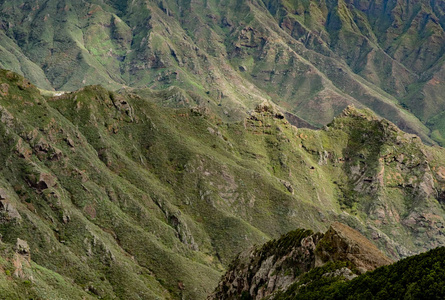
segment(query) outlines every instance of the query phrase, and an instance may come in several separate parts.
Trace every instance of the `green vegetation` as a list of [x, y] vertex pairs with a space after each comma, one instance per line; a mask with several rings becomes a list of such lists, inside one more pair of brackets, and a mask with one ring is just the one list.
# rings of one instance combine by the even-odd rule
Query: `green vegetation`
[[[272, 298], [275, 300], [306, 299], [338, 299], [333, 295], [347, 282], [343, 276], [327, 276], [325, 275], [336, 271], [343, 268], [354, 269], [353, 263], [337, 261], [335, 262], [329, 262], [322, 266], [315, 268], [301, 276], [296, 283], [292, 284], [286, 291], [276, 293], [278, 294]], [[340, 299], [349, 299], [346, 294], [346, 298], [337, 298]], [[350, 298], [353, 299], [362, 299], [360, 298]]]
[[440, 247], [425, 253], [407, 258], [388, 266], [384, 266], [373, 271], [365, 273], [350, 281], [346, 281], [342, 276], [332, 277], [323, 275], [343, 267], [349, 267], [348, 263], [339, 262], [326, 264], [322, 267], [316, 268], [304, 275], [298, 282], [294, 284], [284, 292], [273, 298], [277, 300], [292, 299], [443, 299], [445, 295], [444, 285], [445, 281], [444, 268], [445, 247]]
[[315, 234], [311, 230], [297, 229], [298, 230], [291, 231], [283, 235], [278, 239], [269, 241], [265, 244], [259, 249], [257, 254], [261, 256], [269, 256], [276, 255], [280, 257], [289, 249], [296, 247], [300, 245], [302, 239], [309, 236]]
[[[9, 251], [0, 253], [0, 284], [3, 294], [15, 300], [18, 291], [28, 291], [31, 298], [62, 298], [69, 294], [96, 298], [182, 298], [204, 299], [214, 288], [221, 274], [238, 252], [297, 228], [310, 228], [323, 232], [332, 221], [339, 219], [370, 236], [378, 236], [376, 243], [392, 257], [397, 258], [444, 242], [440, 224], [445, 224], [440, 191], [445, 191], [443, 149], [423, 145], [419, 139], [404, 133], [385, 120], [380, 120], [370, 112], [349, 108], [324, 130], [315, 131], [293, 127], [272, 103], [265, 101], [239, 122], [225, 122], [213, 105], [202, 100], [198, 94], [175, 88], [159, 91], [147, 90], [111, 92], [99, 86], [92, 86], [56, 97], [47, 92], [43, 95], [28, 81], [15, 73], [1, 70], [0, 75], [0, 197], [0, 231], [2, 243]], [[16, 256], [28, 259], [15, 250], [17, 238], [29, 242], [31, 263], [22, 265], [23, 275], [18, 276], [13, 261]], [[341, 205], [347, 189], [343, 187], [354, 187], [353, 208]], [[310, 231], [293, 231], [288, 244], [298, 244]], [[359, 145], [363, 139], [380, 143]]]
[[[414, 1], [400, 5], [398, 1], [317, 1], [313, 0], [191, 1], [179, 0], [141, 1], [5, 0], [0, 3], [0, 67], [17, 73], [0, 70], [0, 298], [66, 298], [143, 298], [204, 299], [214, 288], [219, 277], [238, 252], [300, 227], [322, 232], [336, 219], [361, 231], [391, 257], [396, 259], [445, 244], [445, 153], [442, 148], [425, 146], [419, 138], [402, 132], [384, 117], [405, 131], [417, 134], [427, 145], [445, 144], [444, 56], [445, 50], [444, 11], [440, 1]], [[268, 252], [298, 244], [310, 231], [292, 231], [284, 244], [268, 243]], [[292, 122], [326, 127], [317, 131], [292, 126], [282, 112], [295, 114]], [[30, 245], [30, 261], [15, 249], [18, 237]], [[332, 278], [322, 278], [329, 292], [341, 285]], [[17, 260], [22, 261], [22, 275]]]
[[47, 90], [73, 91], [86, 85], [99, 84], [109, 89], [136, 88], [161, 90], [174, 86], [194, 95], [172, 103], [171, 98], [164, 101], [175, 106], [193, 103], [210, 103], [214, 111], [225, 121], [240, 121], [263, 100], [270, 100], [313, 125], [322, 126], [328, 123], [349, 104], [370, 108], [379, 115], [390, 120], [404, 130], [418, 134], [427, 144], [443, 143], [445, 128], [439, 118], [445, 109], [443, 74], [445, 35], [442, 22], [443, 9], [438, 1], [423, 0], [400, 5], [394, 0], [378, 3], [371, 1], [327, 3], [313, 0], [256, 0], [248, 2], [230, 1], [134, 1], [130, 3], [112, 0], [82, 2], [67, 0], [62, 4], [55, 0], [45, 1], [3, 1], [0, 7], [3, 19], [0, 29], [0, 67], [14, 71], [26, 77], [40, 88]]

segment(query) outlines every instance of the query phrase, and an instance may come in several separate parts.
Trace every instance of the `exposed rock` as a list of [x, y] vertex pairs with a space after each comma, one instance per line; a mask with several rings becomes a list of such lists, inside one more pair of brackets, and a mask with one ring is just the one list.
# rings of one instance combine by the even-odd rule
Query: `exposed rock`
[[[248, 295], [253, 299], [258, 300], [271, 295], [280, 290], [284, 290], [299, 279], [300, 275], [324, 264], [329, 261], [348, 261], [362, 273], [393, 262], [387, 257], [373, 244], [357, 231], [341, 223], [334, 222], [325, 234], [301, 230], [291, 232], [277, 240], [271, 241], [257, 249], [253, 248], [240, 254], [232, 263], [230, 269], [223, 277], [215, 291], [208, 299], [238, 299], [243, 295]], [[358, 276], [351, 269], [344, 267], [322, 275], [326, 277], [343, 276], [346, 280], [350, 280]]]
[[271, 104], [267, 102], [264, 102], [256, 106], [255, 111], [255, 112], [260, 113], [267, 113], [267, 112], [271, 113], [275, 113], [275, 109], [274, 108]]
[[8, 194], [7, 194], [5, 189], [1, 188], [0, 189], [0, 200], [6, 200], [8, 196]]
[[14, 118], [12, 114], [5, 108], [1, 106], [0, 107], [0, 112], [1, 116], [0, 117], [0, 121], [6, 125], [7, 127], [12, 128], [14, 123], [13, 122]]
[[3, 211], [4, 215], [3, 216], [0, 214], [0, 222], [12, 220], [14, 219], [20, 221], [22, 218], [19, 213], [17, 209], [15, 207], [8, 199], [9, 198], [7, 193], [5, 189], [0, 189], [0, 213], [2, 213]]
[[18, 211], [13, 204], [12, 204], [7, 200], [0, 200], [0, 213], [2, 212], [6, 214], [6, 218], [0, 214], [0, 223], [2, 223], [4, 221], [15, 220], [13, 219], [20, 221], [22, 218]]
[[304, 128], [315, 129], [317, 128], [306, 121], [296, 115], [289, 112], [285, 112], [284, 114], [287, 120], [293, 125], [298, 128]]
[[70, 215], [65, 212], [64, 211], [62, 218], [63, 223], [65, 224], [69, 223], [71, 219]]
[[66, 141], [68, 145], [72, 148], [74, 148], [75, 145], [73, 140], [70, 138], [66, 138]]
[[321, 152], [319, 152], [319, 159], [318, 164], [321, 165], [326, 165], [328, 162], [328, 160], [330, 157], [329, 153], [325, 150]]
[[56, 178], [52, 175], [48, 173], [41, 173], [39, 174], [29, 174], [27, 178], [30, 185], [35, 188], [39, 191], [42, 191], [51, 187], [54, 187], [56, 184]]
[[26, 142], [21, 138], [19, 138], [16, 145], [16, 151], [19, 155], [22, 158], [29, 159], [32, 154], [32, 150]]
[[294, 190], [291, 183], [289, 182], [284, 180], [280, 180], [280, 181], [286, 188], [291, 194], [294, 194]]
[[28, 241], [23, 240], [19, 238], [17, 238], [16, 247], [16, 252], [19, 254], [23, 255], [30, 256], [30, 248], [27, 242]]
[[390, 259], [379, 250], [376, 246], [357, 231], [344, 224], [338, 222], [334, 222], [324, 236], [321, 243], [317, 244], [317, 250], [318, 258], [322, 260], [317, 262], [317, 266], [321, 265], [329, 261], [350, 261], [363, 273], [374, 269], [380, 266], [392, 263]]
[[[263, 246], [257, 249], [253, 248], [242, 253], [233, 261], [230, 269], [225, 275], [215, 291], [208, 299], [238, 299], [242, 293], [247, 293], [255, 299], [261, 299], [271, 294], [278, 289], [285, 288], [294, 282], [295, 279], [300, 273], [308, 271], [314, 267], [316, 246], [321, 236], [310, 231], [298, 230], [289, 233], [276, 241], [270, 241]], [[288, 247], [282, 248], [287, 243]]]
[[110, 98], [113, 103], [113, 104], [118, 110], [127, 115], [130, 121], [133, 122], [135, 121], [134, 117], [134, 113], [133, 108], [125, 98], [120, 95], [116, 94], [112, 94], [110, 97]]
[[63, 156], [63, 152], [59, 149], [55, 148], [51, 149], [53, 150], [52, 153], [50, 153], [49, 159], [53, 161], [57, 161], [61, 159]]
[[5, 97], [9, 95], [9, 86], [10, 88], [9, 84], [5, 83], [1, 83], [3, 84], [0, 84], [0, 95]]
[[322, 276], [325, 277], [336, 277], [341, 276], [345, 278], [347, 280], [351, 280], [358, 276], [358, 275], [353, 273], [349, 268], [343, 267], [343, 268], [335, 270], [335, 271], [328, 273], [323, 274]]
[[55, 186], [56, 182], [56, 178], [50, 174], [46, 173], [44, 173], [40, 175], [40, 178], [36, 185], [37, 188], [42, 190], [51, 187]]
[[30, 263], [31, 261], [31, 255], [30, 248], [27, 241], [18, 238], [15, 247], [15, 253], [13, 259], [13, 264], [15, 269], [13, 273], [15, 277], [29, 280], [33, 280], [32, 272]]
[[37, 152], [39, 152], [48, 153], [48, 152], [50, 149], [51, 148], [47, 141], [45, 139], [41, 138], [34, 146], [34, 150]]
[[[9, 134], [4, 137], [5, 145], [2, 168], [8, 184], [9, 201], [22, 215], [23, 226], [14, 228], [14, 222], [4, 223], [2, 234], [8, 242], [26, 232], [26, 239], [34, 246], [47, 266], [54, 260], [61, 266], [64, 259], [58, 250], [59, 242], [65, 242], [66, 250], [77, 254], [78, 245], [70, 241], [83, 239], [82, 225], [92, 223], [118, 233], [114, 238], [103, 239], [109, 250], [120, 247], [135, 257], [137, 264], [127, 269], [133, 273], [140, 261], [174, 289], [177, 280], [184, 280], [184, 298], [200, 300], [207, 291], [191, 294], [200, 286], [202, 276], [209, 276], [211, 283], [216, 285], [219, 273], [233, 254], [270, 235], [301, 224], [314, 228], [339, 217], [340, 191], [351, 197], [354, 205], [341, 209], [350, 213], [348, 223], [371, 237], [392, 257], [408, 253], [396, 243], [387, 248], [387, 241], [405, 242], [409, 250], [417, 251], [443, 242], [443, 209], [433, 198], [437, 191], [445, 191], [444, 185], [437, 173], [445, 155], [442, 149], [433, 149], [400, 139], [401, 146], [389, 140], [380, 121], [344, 117], [342, 130], [330, 126], [328, 131], [296, 130], [267, 106], [254, 113], [257, 121], [247, 120], [245, 127], [240, 123], [229, 123], [210, 117], [197, 117], [199, 110], [168, 110], [141, 100], [125, 98], [134, 108], [135, 117], [141, 120], [139, 125], [126, 122], [110, 100], [106, 103], [108, 92], [102, 97], [77, 92], [82, 109], [76, 111], [76, 99], [51, 101], [52, 108], [46, 108], [42, 97], [41, 106], [25, 107], [18, 101], [7, 106], [14, 115], [13, 129], [0, 124]], [[319, 246], [323, 251], [317, 252], [317, 237], [304, 237], [293, 255], [279, 252], [262, 257], [258, 268], [246, 281], [250, 286], [243, 291], [262, 297], [288, 285], [298, 278], [297, 271], [315, 267], [316, 258], [330, 259], [330, 248]], [[65, 151], [66, 159], [59, 162], [47, 161], [55, 147], [69, 148], [63, 139], [71, 135], [76, 144], [76, 153]], [[55, 269], [67, 278], [82, 275], [83, 257], [83, 252], [71, 261], [77, 272]], [[194, 278], [181, 278], [193, 267], [195, 255], [209, 264]], [[214, 138], [211, 134], [234, 143], [234, 150], [227, 152], [225, 147], [213, 147]], [[37, 147], [45, 159], [38, 159], [36, 151], [28, 152], [42, 138], [48, 142]], [[386, 185], [376, 193], [365, 186], [382, 182]], [[5, 204], [1, 213], [4, 220], [9, 220], [12, 210]], [[428, 181], [426, 187], [435, 189], [433, 194], [421, 193], [423, 180]], [[89, 260], [100, 261], [103, 251], [93, 251]], [[108, 126], [120, 126], [119, 135], [109, 135]], [[128, 263], [117, 250], [115, 259], [122, 264]], [[165, 270], [169, 262], [174, 262], [179, 270]], [[431, 157], [426, 160], [419, 152], [421, 146]], [[54, 228], [58, 228], [55, 241], [48, 241]], [[195, 156], [205, 160], [202, 168], [194, 161]], [[128, 277], [110, 270], [110, 276]], [[296, 266], [294, 271], [286, 272], [288, 264]], [[336, 232], [335, 241], [341, 245], [341, 236]], [[377, 228], [373, 232], [366, 228], [370, 223]], [[423, 161], [429, 161], [431, 171], [423, 165]], [[178, 112], [185, 116], [171, 120]], [[103, 164], [96, 159], [95, 154], [102, 156]], [[14, 150], [14, 144], [19, 145], [20, 152]], [[152, 240], [155, 245], [146, 251]], [[128, 285], [123, 279], [117, 284]], [[59, 125], [52, 120], [64, 120]], [[317, 165], [321, 154], [325, 158]], [[176, 258], [170, 256], [170, 247]], [[182, 259], [191, 263], [180, 264]], [[256, 128], [261, 135], [253, 134]], [[433, 178], [423, 175], [430, 172]], [[367, 265], [358, 267], [365, 271]], [[389, 249], [396, 249], [393, 256]], [[50, 188], [57, 183], [61, 187]], [[48, 120], [52, 127], [45, 126]]]

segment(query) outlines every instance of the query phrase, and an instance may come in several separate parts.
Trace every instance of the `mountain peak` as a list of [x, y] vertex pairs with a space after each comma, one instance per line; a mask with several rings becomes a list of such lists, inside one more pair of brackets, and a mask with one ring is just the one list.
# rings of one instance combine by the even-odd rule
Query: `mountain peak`
[[357, 231], [346, 225], [335, 221], [326, 233], [314, 233], [308, 230], [298, 229], [269, 242], [258, 248], [254, 247], [240, 254], [234, 261], [215, 291], [208, 299], [239, 299], [241, 294], [252, 299], [262, 299], [275, 293], [280, 290], [284, 290], [297, 280], [301, 275], [315, 268], [320, 267], [330, 262], [335, 263], [339, 262], [346, 263], [347, 267], [343, 267], [337, 272], [350, 279], [381, 266], [389, 264], [393, 261], [380, 251], [376, 246]]
[[380, 251], [376, 246], [360, 233], [356, 230], [340, 222], [333, 222], [328, 231], [324, 234], [323, 238], [317, 246], [317, 252], [322, 262], [325, 263], [328, 261], [350, 261], [356, 266], [360, 273], [364, 273], [367, 271], [372, 270], [380, 266], [392, 263], [392, 260]]

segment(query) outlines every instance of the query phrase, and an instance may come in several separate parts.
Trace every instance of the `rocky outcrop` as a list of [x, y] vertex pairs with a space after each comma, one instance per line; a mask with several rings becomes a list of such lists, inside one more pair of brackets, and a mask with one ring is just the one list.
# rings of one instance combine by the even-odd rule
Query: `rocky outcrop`
[[350, 261], [355, 265], [360, 273], [364, 273], [367, 271], [373, 270], [378, 267], [392, 263], [392, 261], [385, 255], [371, 242], [357, 231], [348, 226], [338, 222], [334, 222], [317, 245], [316, 266], [320, 266], [329, 261]]
[[10, 202], [8, 194], [5, 189], [0, 188], [0, 223], [9, 221], [14, 219], [20, 222], [21, 218], [21, 217], [18, 211], [12, 203]]
[[341, 261], [352, 263], [352, 268], [344, 267], [322, 275], [328, 277], [344, 276], [345, 280], [350, 280], [361, 274], [381, 266], [391, 264], [391, 260], [379, 250], [376, 246], [357, 231], [339, 222], [334, 222], [326, 233], [314, 233], [310, 231], [300, 229], [289, 233], [276, 240], [267, 243], [259, 248], [253, 248], [240, 254], [233, 262], [229, 270], [223, 277], [214, 293], [208, 297], [208, 300], [225, 299], [238, 299], [242, 297], [259, 300], [271, 295], [280, 290], [284, 290], [292, 284], [298, 281], [300, 276], [314, 268], [319, 267], [330, 261], [337, 262]]
[[259, 248], [253, 248], [242, 253], [233, 261], [229, 270], [222, 279], [215, 292], [207, 299], [236, 299], [245, 294], [250, 295], [255, 299], [261, 299], [278, 289], [286, 287], [293, 283], [296, 277], [302, 273], [308, 271], [315, 266], [315, 256], [316, 244], [320, 241], [321, 234], [315, 234], [311, 231], [301, 230], [300, 229], [289, 233], [278, 240], [269, 242]]
[[17, 239], [13, 261], [13, 264], [15, 268], [14, 272], [14, 276], [18, 278], [27, 279], [32, 279], [30, 267], [31, 257], [30, 248], [27, 241], [17, 238]]

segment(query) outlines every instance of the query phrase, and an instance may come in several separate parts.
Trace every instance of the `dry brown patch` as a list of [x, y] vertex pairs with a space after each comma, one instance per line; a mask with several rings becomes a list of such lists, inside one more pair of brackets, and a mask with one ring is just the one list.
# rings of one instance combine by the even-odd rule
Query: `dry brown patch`
[[92, 205], [87, 205], [84, 209], [84, 211], [89, 217], [93, 219], [96, 218], [97, 215], [96, 210]]
[[436, 174], [438, 175], [439, 179], [444, 180], [445, 180], [445, 167], [441, 166], [439, 166], [437, 171]]
[[9, 95], [9, 84], [5, 83], [2, 83], [0, 86], [0, 95], [4, 96], [5, 97]]
[[428, 80], [428, 84], [431, 85], [437, 85], [441, 83], [441, 81], [436, 78], [432, 78], [429, 82]]
[[369, 271], [381, 266], [390, 264], [393, 262], [370, 241], [359, 232], [344, 224], [335, 221], [328, 230], [320, 243], [321, 246], [324, 239], [334, 250], [334, 253], [328, 253], [328, 260], [341, 261], [350, 261], [362, 272]]

